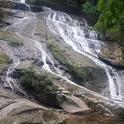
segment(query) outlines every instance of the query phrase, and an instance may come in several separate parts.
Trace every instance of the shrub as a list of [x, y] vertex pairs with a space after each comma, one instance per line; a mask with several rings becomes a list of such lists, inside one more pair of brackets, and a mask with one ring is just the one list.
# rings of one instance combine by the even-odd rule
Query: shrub
[[[97, 22], [95, 26], [98, 30], [103, 32], [107, 35], [110, 34], [109, 37], [110, 40], [122, 43], [124, 42], [124, 10], [123, 12], [124, 1], [122, 0], [110, 0], [104, 1], [106, 0], [99, 0], [98, 4], [97, 5], [98, 11], [101, 13]], [[117, 35], [114, 35], [115, 34]]]
[[98, 12], [96, 6], [91, 3], [90, 1], [86, 1], [85, 4], [82, 4], [82, 8], [83, 12], [87, 13], [88, 14], [98, 14]]
[[24, 44], [20, 41], [23, 40], [15, 34], [10, 32], [2, 31], [0, 31], [0, 40], [3, 40], [8, 42], [8, 44], [14, 47], [18, 47], [23, 45]]
[[56, 93], [57, 89], [57, 88], [53, 83], [48, 77], [47, 75], [41, 75], [36, 73], [35, 71], [27, 69], [28, 70], [22, 70], [15, 75], [17, 75], [16, 77], [20, 79], [21, 84], [24, 88], [26, 90], [31, 93], [36, 95], [37, 94], [42, 93], [47, 94], [51, 94]]
[[10, 62], [10, 61], [9, 57], [5, 54], [4, 53], [0, 53], [0, 64], [5, 64]]
[[32, 70], [26, 69], [22, 70], [21, 70], [15, 73], [14, 74], [13, 76], [19, 80], [22, 86], [28, 94], [29, 93], [32, 97], [33, 95], [34, 99], [41, 103], [51, 107], [58, 108], [60, 108], [58, 100], [58, 93], [57, 95], [58, 88], [59, 87], [55, 86], [52, 80], [52, 79], [49, 78], [48, 75], [44, 74], [39, 74]]

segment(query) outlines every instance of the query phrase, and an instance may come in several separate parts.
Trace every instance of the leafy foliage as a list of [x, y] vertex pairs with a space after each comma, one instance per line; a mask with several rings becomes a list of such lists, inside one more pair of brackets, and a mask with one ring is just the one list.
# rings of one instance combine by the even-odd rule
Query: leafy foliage
[[88, 14], [98, 14], [97, 8], [96, 7], [96, 3], [94, 6], [94, 3], [90, 0], [88, 0], [84, 3], [86, 4], [82, 4], [82, 8], [83, 12], [87, 13]]
[[20, 70], [22, 71], [18, 72], [18, 78], [19, 78], [21, 83], [25, 90], [26, 90], [34, 94], [38, 94], [42, 93], [46, 94], [55, 93], [57, 90], [57, 88], [53, 83], [47, 76], [48, 75], [41, 75], [36, 73], [35, 71], [27, 69], [28, 70], [24, 69], [26, 70]]
[[103, 27], [105, 30], [114, 32], [117, 31], [124, 30], [124, 8], [123, 10], [124, 5], [124, 1], [122, 0], [99, 0], [97, 7], [98, 5], [98, 9], [101, 13], [101, 14], [98, 21], [97, 25]]
[[98, 10], [101, 14], [98, 20], [96, 25], [94, 26], [101, 31], [106, 34], [108, 34], [108, 37], [113, 41], [119, 42], [122, 43], [124, 42], [124, 7], [123, 9], [124, 5], [124, 1], [122, 0], [99, 0], [98, 4], [97, 6]]

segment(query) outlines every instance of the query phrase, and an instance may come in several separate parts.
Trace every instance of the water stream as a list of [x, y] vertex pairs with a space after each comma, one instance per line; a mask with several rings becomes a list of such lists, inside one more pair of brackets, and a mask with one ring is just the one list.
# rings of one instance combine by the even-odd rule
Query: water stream
[[[80, 22], [78, 20], [74, 19], [71, 18], [68, 14], [61, 12], [54, 11], [49, 9], [47, 9], [48, 12], [47, 23], [48, 26], [52, 33], [53, 32], [57, 37], [61, 37], [66, 44], [68, 45], [75, 51], [86, 56], [92, 60], [99, 66], [104, 69], [106, 73], [108, 78], [110, 94], [112, 99], [120, 100], [124, 99], [123, 98], [121, 94], [120, 87], [121, 89], [121, 83], [119, 75], [116, 70], [99, 60], [97, 55], [100, 51], [102, 45], [104, 45], [104, 43], [103, 42], [98, 40], [97, 38], [97, 34], [93, 31], [89, 29], [87, 29], [88, 27], [88, 25], [86, 23], [84, 26], [80, 26]], [[86, 36], [85, 32], [86, 28], [88, 31], [87, 31], [89, 36], [87, 39]], [[46, 8], [44, 9], [46, 10]]]

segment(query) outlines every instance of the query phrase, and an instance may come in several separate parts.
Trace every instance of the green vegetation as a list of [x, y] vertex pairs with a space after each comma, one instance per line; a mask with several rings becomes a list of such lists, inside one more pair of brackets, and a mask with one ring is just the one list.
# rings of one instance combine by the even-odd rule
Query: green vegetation
[[41, 103], [51, 107], [60, 108], [57, 97], [58, 95], [57, 96], [58, 87], [54, 84], [52, 80], [49, 76], [48, 74], [42, 73], [40, 74], [33, 70], [34, 69], [28, 68], [30, 69], [26, 69], [20, 70], [15, 72], [13, 76], [14, 76], [14, 78], [18, 79], [20, 83], [25, 90], [25, 91], [29, 92], [27, 93], [34, 97], [34, 99]]
[[57, 89], [57, 88], [53, 83], [48, 77], [47, 75], [43, 75], [39, 74], [34, 71], [30, 69], [31, 70], [27, 69], [28, 70], [24, 69], [26, 70], [21, 70], [21, 71], [16, 73], [18, 73], [17, 75], [19, 76], [17, 76], [20, 80], [21, 83], [25, 90], [33, 94], [34, 95], [43, 93], [44, 94], [52, 94], [56, 93]]
[[89, 69], [87, 67], [83, 67], [71, 64], [69, 62], [66, 57], [67, 56], [63, 56], [66, 54], [64, 50], [60, 50], [56, 45], [52, 44], [51, 43], [48, 47], [48, 48], [56, 60], [58, 60], [60, 64], [64, 65], [67, 69], [67, 72], [71, 75], [73, 80], [77, 82], [81, 85], [83, 85], [83, 82], [91, 81], [92, 79], [92, 74], [91, 74]]
[[119, 30], [123, 29], [124, 24], [123, 26], [124, 21], [123, 23], [124, 15], [124, 8], [123, 10], [124, 5], [124, 1], [122, 0], [106, 0], [108, 1], [103, 0], [99, 0], [97, 7], [98, 5], [98, 9], [101, 13], [101, 14], [98, 21], [98, 25], [103, 26], [101, 27], [105, 28], [106, 31], [114, 32], [115, 31], [121, 31]]
[[83, 6], [81, 6], [84, 13], [91, 14], [97, 14], [98, 15], [99, 14], [97, 9], [96, 4], [98, 2], [96, 2], [92, 0], [85, 0], [87, 1], [83, 4], [81, 5]]
[[65, 56], [64, 55], [65, 50], [64, 52], [64, 50], [60, 50], [56, 45], [52, 44], [51, 43], [48, 47], [48, 48], [51, 52], [52, 54], [55, 58], [57, 60], [61, 63], [60, 64], [64, 65], [68, 65], [68, 62]]
[[108, 38], [109, 36], [111, 40], [112, 38], [112, 40], [117, 42], [117, 41], [122, 43], [123, 41], [124, 43], [124, 8], [123, 10], [124, 5], [124, 1], [122, 0], [109, 0], [107, 1], [103, 0], [99, 0], [99, 1], [97, 6], [100, 13], [101, 13], [97, 23], [96, 26], [97, 28], [102, 29], [102, 31], [108, 34]]
[[2, 64], [6, 64], [10, 62], [10, 61], [9, 57], [5, 54], [4, 53], [0, 53], [0, 66]]
[[123, 10], [124, 5], [124, 1], [122, 0], [85, 0], [85, 2], [86, 3], [82, 4], [82, 8], [83, 12], [84, 12], [91, 15], [92, 14], [98, 14], [99, 16], [98, 20], [96, 20], [97, 24], [96, 22], [95, 28], [99, 31], [103, 33], [109, 40], [121, 43], [122, 44], [124, 44], [124, 8]]
[[23, 45], [24, 44], [20, 41], [23, 40], [17, 36], [17, 35], [10, 32], [2, 31], [0, 31], [0, 40], [8, 41], [8, 44], [14, 47], [19, 47]]

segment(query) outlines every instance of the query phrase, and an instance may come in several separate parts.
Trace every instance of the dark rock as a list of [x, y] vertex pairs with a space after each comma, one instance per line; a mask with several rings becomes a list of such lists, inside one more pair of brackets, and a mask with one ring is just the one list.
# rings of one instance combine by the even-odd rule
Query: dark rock
[[57, 67], [59, 66], [59, 63], [58, 62], [54, 62], [54, 66]]
[[60, 65], [59, 67], [61, 71], [62, 70], [67, 71], [68, 69], [64, 66]]
[[38, 0], [35, 2], [31, 0], [27, 0], [27, 3], [31, 4], [29, 3], [34, 4], [38, 6], [47, 6], [53, 9], [66, 12], [72, 14], [80, 15], [81, 13], [81, 11], [80, 4], [73, 3], [71, 4], [67, 2], [69, 1], [65, 0], [58, 0], [60, 1], [56, 0], [47, 0], [43, 1], [45, 0], [39, 0], [41, 1]]
[[42, 67], [44, 65], [43, 61], [39, 61], [39, 59], [35, 59], [33, 62], [33, 64], [37, 64], [35, 65]]
[[43, 10], [41, 6], [30, 5], [32, 13], [33, 12], [42, 12]]
[[47, 58], [46, 62], [48, 65], [52, 65], [51, 61]]
[[109, 65], [119, 70], [124, 70], [124, 65], [121, 65], [113, 63], [111, 60], [103, 58], [99, 56], [99, 59], [108, 65]]
[[53, 107], [54, 108], [61, 109], [60, 105], [57, 98], [57, 93], [51, 94], [47, 94], [41, 93], [36, 95], [35, 94], [35, 99], [41, 103], [47, 106]]

